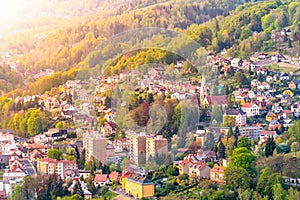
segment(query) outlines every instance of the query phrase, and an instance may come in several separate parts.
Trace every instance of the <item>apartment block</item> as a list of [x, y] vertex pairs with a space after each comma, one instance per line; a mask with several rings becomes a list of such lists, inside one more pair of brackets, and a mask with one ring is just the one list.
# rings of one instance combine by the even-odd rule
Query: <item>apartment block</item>
[[129, 154], [130, 160], [136, 164], [143, 164], [151, 157], [149, 156], [154, 157], [157, 152], [160, 155], [164, 154], [167, 155], [168, 151], [168, 143], [167, 139], [162, 137], [163, 136], [153, 136], [147, 135], [143, 133], [138, 134], [132, 131], [127, 131], [126, 134], [130, 142], [129, 143]]
[[106, 138], [105, 138], [100, 134], [98, 132], [94, 132], [90, 133], [91, 132], [87, 132], [83, 134], [83, 148], [85, 149], [86, 153], [86, 158], [89, 159], [92, 155], [97, 161], [101, 161], [102, 163], [106, 163], [106, 144], [107, 146]]
[[156, 153], [159, 155], [165, 154], [166, 156], [168, 153], [168, 143], [167, 139], [162, 137], [161, 135], [158, 135], [154, 137], [147, 137], [146, 140], [146, 158], [147, 160], [151, 157], [149, 156], [154, 157]]
[[62, 179], [65, 179], [66, 177], [76, 173], [78, 169], [76, 162], [76, 160], [71, 160], [73, 161], [67, 160], [58, 160], [50, 158], [43, 158], [37, 162], [37, 169], [38, 173], [43, 174], [54, 174], [54, 173], [61, 176]]

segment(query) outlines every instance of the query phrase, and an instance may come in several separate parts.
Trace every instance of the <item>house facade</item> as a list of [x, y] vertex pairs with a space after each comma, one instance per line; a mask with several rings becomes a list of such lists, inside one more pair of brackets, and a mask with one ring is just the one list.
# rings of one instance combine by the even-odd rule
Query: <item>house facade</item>
[[154, 196], [154, 183], [151, 182], [146, 178], [134, 175], [125, 179], [124, 185], [125, 191], [126, 194], [131, 195], [136, 198], [140, 198], [139, 199], [144, 197], [145, 198]]
[[247, 117], [251, 117], [254, 116], [259, 115], [259, 108], [256, 104], [252, 103], [246, 103], [242, 106], [241, 110], [245, 112]]
[[226, 110], [223, 116], [223, 122], [226, 116], [230, 116], [235, 117], [235, 125], [238, 126], [242, 126], [246, 125], [246, 113], [243, 111], [239, 109], [230, 109]]
[[220, 184], [225, 184], [226, 182], [224, 172], [226, 168], [225, 166], [219, 166], [215, 165], [210, 171], [210, 178], [212, 182]]

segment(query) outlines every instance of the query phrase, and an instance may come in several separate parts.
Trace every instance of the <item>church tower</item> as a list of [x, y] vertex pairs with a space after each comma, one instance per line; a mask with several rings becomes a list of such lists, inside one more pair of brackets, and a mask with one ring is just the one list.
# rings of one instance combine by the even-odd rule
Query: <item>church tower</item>
[[200, 90], [200, 103], [202, 107], [204, 104], [204, 100], [207, 95], [208, 95], [207, 92], [206, 80], [204, 76], [202, 76], [202, 78]]

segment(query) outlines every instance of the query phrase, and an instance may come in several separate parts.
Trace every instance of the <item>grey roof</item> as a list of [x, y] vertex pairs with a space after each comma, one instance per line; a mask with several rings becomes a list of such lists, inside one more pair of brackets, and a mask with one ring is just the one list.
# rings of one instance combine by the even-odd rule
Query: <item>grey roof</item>
[[228, 115], [239, 115], [239, 114], [243, 115], [246, 113], [244, 112], [240, 109], [229, 109], [227, 110], [226, 110], [225, 114]]
[[133, 175], [127, 178], [128, 179], [135, 182], [142, 184], [153, 184], [149, 179], [141, 176]]

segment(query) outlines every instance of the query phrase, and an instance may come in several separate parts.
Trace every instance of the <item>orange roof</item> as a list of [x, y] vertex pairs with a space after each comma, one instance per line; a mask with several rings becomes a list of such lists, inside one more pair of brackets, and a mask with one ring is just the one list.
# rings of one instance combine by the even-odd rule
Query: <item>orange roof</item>
[[244, 108], [250, 108], [255, 104], [251, 103], [246, 103], [241, 107]]
[[26, 148], [29, 149], [46, 149], [46, 146], [41, 144], [33, 143], [31, 144], [27, 144]]
[[276, 131], [264, 131], [264, 130], [259, 133], [262, 135], [276, 135]]
[[132, 173], [128, 171], [129, 172], [125, 172], [122, 176], [122, 178], [126, 178], [130, 177]]
[[215, 166], [209, 171], [217, 173], [224, 173], [224, 170], [227, 168], [223, 166]]
[[282, 110], [282, 112], [288, 114], [292, 114], [292, 111], [288, 110]]
[[184, 165], [183, 166], [189, 163], [189, 160], [187, 159], [183, 160], [180, 162], [180, 165]]
[[76, 162], [76, 160], [61, 160], [57, 162], [68, 164], [68, 163], [73, 164], [77, 163]]
[[49, 162], [54, 163], [58, 160], [51, 158], [43, 158], [39, 161], [44, 162]]
[[276, 128], [280, 129], [281, 128], [281, 124], [275, 124], [272, 126], [272, 130], [275, 130]]
[[119, 176], [119, 173], [117, 172], [113, 172], [109, 175], [109, 179], [112, 180], [117, 180]]
[[96, 174], [93, 182], [106, 182], [107, 180], [108, 175], [106, 174]]

